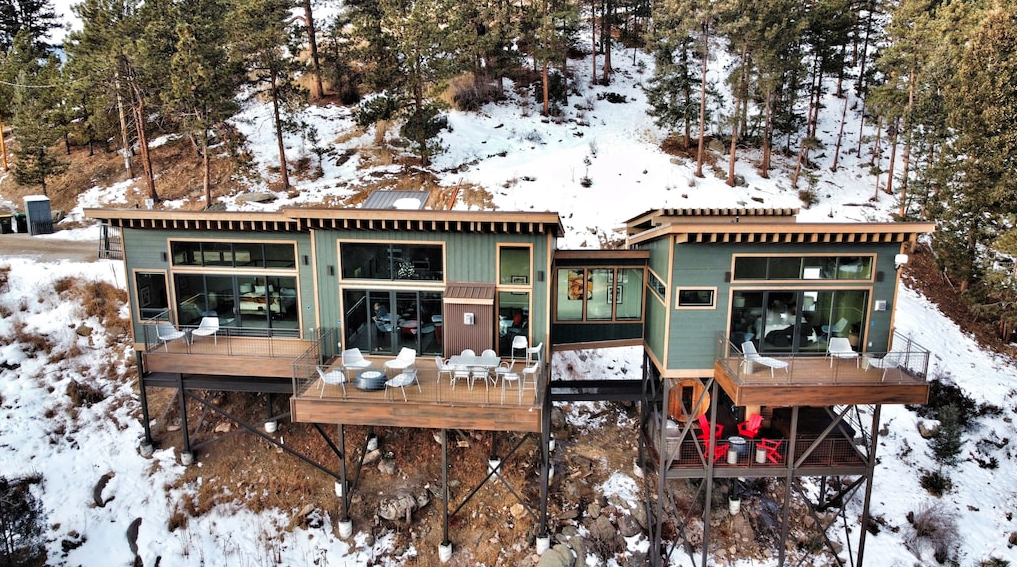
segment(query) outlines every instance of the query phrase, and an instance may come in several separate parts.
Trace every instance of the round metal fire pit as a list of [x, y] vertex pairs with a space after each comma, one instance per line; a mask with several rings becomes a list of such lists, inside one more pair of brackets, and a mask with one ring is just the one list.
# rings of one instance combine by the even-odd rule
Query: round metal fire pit
[[385, 389], [386, 375], [384, 372], [373, 370], [367, 370], [360, 373], [355, 380], [354, 384], [357, 389], [365, 391], [374, 391]]

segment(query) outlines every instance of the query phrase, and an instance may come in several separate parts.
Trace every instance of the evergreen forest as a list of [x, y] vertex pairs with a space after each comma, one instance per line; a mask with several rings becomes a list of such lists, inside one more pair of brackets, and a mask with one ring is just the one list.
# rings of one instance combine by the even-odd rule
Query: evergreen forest
[[[149, 141], [171, 131], [189, 140], [208, 204], [214, 201], [210, 148], [226, 148], [237, 168], [244, 168], [244, 141], [229, 121], [249, 100], [271, 105], [280, 163], [278, 189], [293, 188], [283, 134], [308, 127], [295, 117], [308, 104], [340, 104], [355, 109], [358, 125], [367, 128], [380, 122], [396, 125], [407, 150], [424, 169], [442, 148], [439, 139], [449, 108], [470, 113], [504, 97], [507, 83], [528, 85], [542, 114], [552, 121], [576, 94], [568, 64], [576, 58], [592, 58], [596, 83], [611, 85], [613, 44], [651, 54], [655, 65], [644, 85], [654, 120], [696, 163], [697, 175], [703, 176], [704, 143], [720, 141], [728, 149], [727, 184], [735, 185], [734, 164], [748, 148], [763, 157], [752, 162], [766, 178], [774, 153], [796, 163], [790, 181], [808, 205], [807, 177], [823, 174], [810, 164], [811, 151], [837, 155], [870, 152], [876, 190], [895, 196], [900, 220], [935, 220], [938, 228], [930, 241], [943, 274], [967, 299], [974, 313], [997, 326], [1000, 340], [1009, 341], [1017, 327], [1017, 226], [1017, 0], [514, 0], [344, 0], [83, 0], [72, 7], [80, 24], [57, 46], [48, 39], [62, 23], [50, 0], [6, 0], [0, 4], [0, 120], [10, 143], [0, 143], [0, 165], [20, 183], [46, 189], [48, 181], [66, 169], [70, 151], [121, 152], [130, 175], [141, 178], [153, 203], [161, 199]], [[822, 147], [816, 135], [818, 108], [830, 100], [844, 100], [840, 130], [850, 115], [876, 127], [876, 140], [838, 138], [835, 147]], [[731, 61], [721, 81], [707, 79], [707, 62], [722, 55]], [[311, 130], [302, 132], [318, 151], [328, 143]]]

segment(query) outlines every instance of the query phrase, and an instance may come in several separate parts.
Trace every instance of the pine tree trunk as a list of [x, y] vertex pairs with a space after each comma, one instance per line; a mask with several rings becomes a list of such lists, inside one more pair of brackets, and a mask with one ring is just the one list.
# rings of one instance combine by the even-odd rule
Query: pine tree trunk
[[834, 158], [830, 169], [832, 172], [836, 172], [838, 168], [839, 157], [845, 125], [847, 112], [849, 103], [849, 98], [845, 93], [844, 98], [844, 103], [838, 133], [836, 140]]
[[311, 0], [303, 0], [304, 15], [306, 24], [313, 71], [313, 79], [311, 96], [312, 100], [320, 99], [323, 95], [323, 90], [318, 50], [316, 42], [316, 34], [312, 11]]
[[211, 182], [209, 142], [209, 133], [207, 128], [203, 131], [202, 146], [203, 186], [206, 203], [205, 209], [209, 209], [212, 205]]
[[765, 96], [764, 129], [762, 155], [759, 174], [763, 179], [769, 179], [768, 171], [770, 168], [772, 149], [771, 135], [772, 137], [772, 101], [773, 93], [769, 86]]
[[125, 168], [129, 179], [133, 179], [134, 175], [131, 162], [131, 149], [128, 136], [126, 115], [123, 104], [123, 98], [120, 91], [120, 86], [119, 79], [115, 80], [115, 90], [120, 124], [121, 128], [123, 155]]
[[612, 47], [611, 34], [611, 30], [613, 26], [614, 14], [614, 5], [613, 0], [607, 0], [605, 7], [602, 13], [602, 18], [601, 33], [603, 38], [604, 62], [602, 76], [604, 85], [610, 85], [612, 71], [611, 55]]
[[881, 139], [882, 117], [878, 117], [875, 125], [876, 135], [869, 163], [870, 167], [876, 165], [881, 151]]
[[282, 187], [282, 191], [288, 191], [290, 187], [289, 183], [283, 135], [283, 127], [279, 105], [279, 97], [276, 72], [270, 70], [271, 90], [271, 97], [275, 130], [280, 163], [280, 182]]
[[4, 130], [2, 117], [2, 113], [0, 113], [0, 167], [5, 171], [9, 171], [10, 169], [7, 159], [6, 143], [4, 137]]
[[597, 51], [596, 30], [596, 6], [597, 0], [591, 0], [591, 41], [592, 63], [591, 69], [592, 74], [591, 85], [597, 85]]
[[888, 177], [884, 191], [886, 193], [892, 195], [893, 193], [893, 183], [895, 164], [897, 146], [898, 130], [898, 119], [895, 118], [893, 122], [890, 125], [889, 129], [891, 149], [890, 157], [888, 167]]
[[133, 108], [135, 121], [135, 127], [138, 141], [140, 156], [142, 162], [145, 179], [149, 192], [149, 197], [155, 202], [159, 202], [160, 198], [157, 192], [154, 180], [154, 175], [145, 128], [145, 117], [146, 115], [144, 98], [137, 86], [131, 85], [134, 92], [135, 104]]
[[905, 219], [907, 195], [912, 134], [909, 118], [913, 108], [915, 92], [914, 94], [915, 73], [913, 65], [909, 78], [909, 101], [903, 119], [903, 129], [905, 133], [905, 139], [902, 156], [902, 174], [899, 204], [899, 219]]
[[707, 21], [702, 22], [703, 34], [703, 52], [701, 76], [701, 85], [700, 94], [701, 98], [699, 124], [699, 142], [697, 154], [697, 163], [695, 176], [700, 178], [704, 177], [703, 170], [703, 162], [705, 158], [705, 132], [706, 110], [706, 79], [709, 49], [708, 47], [709, 29], [709, 25]]

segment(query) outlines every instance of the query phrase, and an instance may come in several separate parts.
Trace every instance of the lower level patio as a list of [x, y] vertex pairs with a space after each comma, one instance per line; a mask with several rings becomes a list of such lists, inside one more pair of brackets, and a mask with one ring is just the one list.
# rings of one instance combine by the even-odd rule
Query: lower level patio
[[[330, 379], [326, 382], [312, 365], [294, 364], [294, 394], [290, 403], [294, 421], [303, 422], [452, 429], [540, 432], [548, 382], [542, 374], [524, 384], [520, 372], [522, 365], [518, 360], [514, 369], [518, 378], [507, 380], [493, 375], [488, 379], [454, 379], [447, 371], [440, 374], [433, 358], [418, 359], [411, 370], [414, 380], [399, 386], [392, 379], [401, 374], [406, 378], [410, 373], [385, 368], [384, 363], [393, 358], [368, 356], [372, 366], [367, 369], [343, 371], [337, 360], [321, 365], [321, 370]], [[339, 376], [333, 372], [342, 372], [343, 383], [334, 382]]]

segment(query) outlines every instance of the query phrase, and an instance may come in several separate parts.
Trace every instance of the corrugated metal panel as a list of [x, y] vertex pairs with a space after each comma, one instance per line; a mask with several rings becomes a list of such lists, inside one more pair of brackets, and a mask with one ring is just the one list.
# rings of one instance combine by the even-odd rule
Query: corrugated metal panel
[[466, 282], [454, 282], [447, 285], [444, 297], [445, 303], [484, 305], [493, 305], [496, 286], [493, 284]]
[[[376, 190], [369, 194], [369, 195], [362, 205], [362, 208], [369, 209], [385, 209], [422, 210], [425, 206], [430, 195], [430, 191], [410, 190]], [[416, 201], [416, 205], [412, 204]]]
[[[463, 349], [469, 348], [479, 354], [485, 349], [494, 349], [494, 331], [496, 325], [493, 302], [489, 305], [477, 304], [449, 303], [446, 296], [446, 302], [444, 308], [444, 347], [446, 356], [462, 353]], [[467, 314], [472, 314], [473, 324], [468, 326], [464, 321]]]

